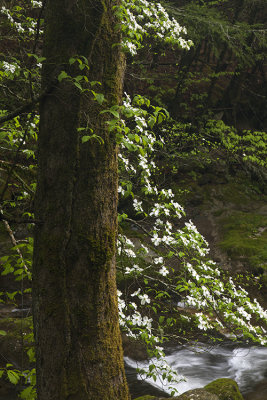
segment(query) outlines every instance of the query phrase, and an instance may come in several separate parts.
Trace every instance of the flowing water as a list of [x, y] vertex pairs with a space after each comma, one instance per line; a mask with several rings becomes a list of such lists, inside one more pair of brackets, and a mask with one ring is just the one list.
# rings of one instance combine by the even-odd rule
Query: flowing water
[[[193, 348], [182, 346], [178, 346], [166, 349], [166, 361], [178, 372], [181, 377], [184, 376], [186, 380], [174, 385], [180, 394], [190, 389], [202, 387], [214, 380], [220, 378], [232, 378], [238, 383], [240, 390], [243, 394], [247, 393], [253, 390], [257, 384], [267, 378], [267, 348], [255, 346], [251, 347], [234, 347], [233, 344], [223, 344], [211, 346], [204, 344], [199, 344]], [[138, 362], [126, 357], [125, 361], [128, 368], [145, 367], [146, 362]], [[153, 379], [147, 379], [147, 383], [152, 384], [155, 388], [163, 390], [168, 394], [168, 386], [163, 386], [159, 378], [154, 383]], [[146, 393], [150, 392], [146, 388]]]

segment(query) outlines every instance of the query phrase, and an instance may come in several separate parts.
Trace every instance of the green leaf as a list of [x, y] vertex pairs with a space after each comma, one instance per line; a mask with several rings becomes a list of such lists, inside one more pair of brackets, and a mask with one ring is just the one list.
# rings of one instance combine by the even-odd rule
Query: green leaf
[[0, 330], [0, 335], [4, 336], [7, 335], [6, 331]]
[[35, 360], [35, 352], [33, 347], [31, 347], [27, 352], [28, 357], [30, 362], [34, 362]]
[[90, 140], [91, 138], [91, 136], [83, 136], [81, 140], [82, 140], [82, 143], [84, 143]]
[[120, 117], [119, 112], [115, 110], [109, 110], [110, 113], [114, 116], [119, 119]]
[[152, 127], [154, 126], [156, 121], [155, 117], [151, 116], [148, 121], [148, 124], [150, 128], [154, 128]]
[[123, 136], [121, 133], [117, 133], [116, 136], [116, 143], [119, 144], [121, 143], [124, 137]]
[[82, 142], [83, 143], [84, 143], [90, 140], [91, 139], [96, 139], [100, 144], [104, 144], [104, 142], [103, 138], [102, 138], [99, 136], [95, 134], [93, 134], [89, 136], [84, 136], [81, 138]]
[[131, 143], [125, 142], [124, 143], [125, 147], [130, 151], [133, 151], [137, 150], [137, 146]]
[[97, 84], [101, 85], [101, 82], [97, 81], [91, 81], [90, 84], [92, 87], [96, 85]]
[[79, 75], [77, 76], [73, 79], [77, 82], [78, 82], [84, 79], [84, 76], [83, 75]]
[[[118, 128], [118, 119], [116, 118], [117, 119], [113, 119], [111, 120], [106, 122], [109, 126], [109, 130], [112, 131], [116, 128]], [[116, 138], [117, 140], [117, 137]]]
[[38, 57], [37, 60], [38, 63], [41, 63], [46, 60], [46, 57]]
[[7, 370], [7, 375], [10, 382], [15, 385], [19, 382], [20, 377], [19, 376], [15, 371], [11, 370]]
[[13, 267], [9, 264], [5, 264], [7, 265], [4, 265], [5, 270], [3, 271], [2, 271], [1, 275], [5, 276], [6, 275], [13, 272], [14, 271], [14, 267]]
[[10, 293], [12, 292], [6, 292], [7, 297], [11, 300], [13, 300], [16, 295], [18, 292], [16, 291], [14, 292]]
[[29, 386], [23, 390], [20, 394], [20, 397], [25, 400], [31, 400], [36, 398], [35, 396], [36, 392], [35, 388], [33, 386]]
[[127, 218], [128, 216], [128, 215], [124, 213], [122, 214], [118, 214], [118, 222], [121, 222]]
[[155, 369], [155, 365], [154, 364], [150, 364], [149, 367], [149, 371], [151, 372]]
[[163, 120], [163, 116], [160, 112], [158, 115], [158, 123], [160, 124]]
[[93, 92], [93, 93], [95, 97], [95, 99], [101, 106], [104, 101], [105, 99], [105, 96], [101, 93], [97, 93]]
[[64, 79], [68, 77], [68, 75], [65, 71], [61, 71], [61, 72], [58, 76], [58, 81], [60, 82]]
[[141, 147], [139, 147], [139, 151], [142, 156], [145, 156], [146, 154], [145, 150]]
[[78, 89], [82, 91], [83, 89], [81, 85], [77, 82], [74, 82], [74, 84]]

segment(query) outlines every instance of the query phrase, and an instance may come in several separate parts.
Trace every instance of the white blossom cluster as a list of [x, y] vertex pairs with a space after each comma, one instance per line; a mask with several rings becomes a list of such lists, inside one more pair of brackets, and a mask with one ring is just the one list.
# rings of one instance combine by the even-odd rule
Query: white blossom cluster
[[[202, 262], [199, 268], [195, 268], [189, 263], [186, 264], [186, 268], [193, 280], [188, 279], [187, 283], [189, 294], [184, 298], [187, 306], [202, 310], [215, 310], [222, 314], [225, 320], [233, 329], [238, 331], [241, 329], [243, 334], [256, 338], [263, 345], [267, 345], [266, 332], [263, 326], [256, 326], [249, 323], [253, 316], [258, 316], [263, 322], [267, 323], [267, 311], [262, 308], [255, 298], [253, 302], [249, 299], [247, 291], [242, 287], [237, 288], [231, 277], [224, 283], [220, 280], [220, 271], [216, 268], [212, 268], [208, 265]], [[206, 313], [202, 318], [198, 318], [198, 327], [201, 329], [210, 329], [217, 326], [222, 327], [222, 322], [217, 319], [215, 322], [209, 320]], [[210, 323], [203, 323], [203, 317], [206, 322]], [[196, 314], [197, 318], [200, 315]]]
[[131, 272], [139, 273], [143, 271], [143, 270], [144, 269], [137, 265], [136, 260], [137, 255], [142, 254], [148, 254], [149, 251], [147, 247], [143, 245], [140, 245], [139, 249], [137, 249], [133, 242], [128, 238], [124, 235], [119, 234], [121, 235], [118, 235], [117, 246], [117, 252], [120, 257], [125, 257], [131, 260], [128, 264], [134, 263], [131, 267], [127, 266], [124, 272], [127, 274], [133, 273]]
[[208, 316], [202, 313], [196, 313], [195, 316], [197, 318], [198, 322], [198, 328], [202, 330], [214, 329], [213, 328], [213, 326]]
[[143, 211], [142, 201], [138, 201], [135, 197], [133, 200], [133, 206], [136, 212], [143, 212], [144, 210]]
[[[132, 104], [132, 101], [129, 95], [125, 94], [125, 97], [123, 101], [122, 111], [122, 115], [134, 122], [134, 126], [129, 135], [129, 130], [124, 120], [121, 121], [125, 134], [122, 139], [120, 145], [121, 150], [119, 157], [120, 167], [121, 171], [129, 172], [136, 176], [138, 167], [139, 168], [140, 178], [143, 188], [144, 194], [158, 195], [158, 190], [156, 186], [151, 183], [151, 176], [157, 167], [152, 159], [148, 161], [147, 154], [149, 152], [153, 152], [156, 140], [152, 133], [148, 122], [153, 116], [148, 114], [146, 110]], [[137, 154], [138, 159], [137, 167], [128, 161], [130, 160], [126, 155], [127, 151], [134, 152]], [[125, 192], [122, 182], [119, 187], [119, 191], [123, 196]], [[134, 206], [137, 206], [136, 201]]]
[[39, 1], [31, 0], [32, 6], [35, 8], [41, 8], [42, 6], [42, 1]]
[[[14, 7], [14, 10], [7, 9], [5, 6], [1, 6], [0, 13], [6, 16], [10, 24], [19, 34], [34, 35], [36, 30], [37, 25], [37, 21], [33, 18], [24, 16], [22, 16], [18, 10]], [[39, 8], [43, 5], [41, 1], [35, 1], [31, 0], [31, 6], [35, 8]], [[43, 33], [42, 29], [38, 32]], [[22, 22], [17, 22], [20, 20]]]
[[[142, 255], [134, 244], [129, 242], [120, 250], [126, 265], [124, 269], [126, 275], [141, 276], [150, 271], [157, 271], [159, 279], [168, 279], [171, 273], [166, 259], [170, 250], [172, 256], [184, 263], [186, 277], [185, 281], [177, 285], [177, 291], [181, 290], [186, 307], [192, 307], [199, 311], [194, 315], [199, 329], [204, 330], [215, 328], [220, 329], [225, 328], [224, 323], [234, 331], [242, 330], [245, 337], [252, 337], [262, 344], [266, 344], [266, 333], [261, 325], [255, 327], [251, 322], [255, 316], [261, 319], [262, 324], [267, 321], [266, 312], [255, 299], [253, 303], [248, 297], [248, 293], [242, 288], [236, 287], [232, 278], [228, 279], [222, 277], [222, 273], [214, 262], [208, 259], [209, 248], [207, 242], [190, 219], [181, 229], [174, 229], [175, 219], [179, 219], [185, 215], [183, 208], [175, 200], [171, 189], [160, 189], [154, 184], [153, 175], [157, 167], [152, 159], [155, 146], [157, 142], [150, 131], [147, 121], [151, 115], [142, 111], [142, 107], [134, 106], [128, 95], [123, 103], [129, 118], [138, 125], [137, 131], [132, 124], [130, 130], [125, 133], [130, 136], [126, 145], [121, 150], [120, 162], [122, 163], [122, 170], [128, 173], [128, 181], [133, 177], [139, 176], [139, 186], [145, 195], [144, 199], [138, 198], [133, 194], [133, 207], [135, 211], [141, 214], [150, 221], [150, 243], [155, 248], [158, 255], [148, 255], [148, 251], [143, 253], [148, 266], [144, 267], [145, 263], [139, 262]], [[143, 312], [137, 311], [136, 307], [147, 307], [151, 302], [151, 297], [140, 288], [131, 295], [139, 299], [138, 306], [131, 303], [127, 309], [131, 316], [133, 322], [125, 324], [129, 327], [137, 326], [143, 329], [149, 328], [147, 334], [152, 336], [151, 324], [143, 325]], [[209, 313], [217, 314], [220, 318], [209, 317]], [[149, 134], [153, 138], [148, 146]], [[132, 118], [134, 112], [139, 118]], [[142, 141], [142, 135], [146, 136], [146, 140]], [[129, 167], [133, 163], [133, 170]], [[134, 132], [134, 136], [128, 134]]]
[[[127, 303], [121, 298], [122, 292], [118, 290], [118, 303], [120, 320], [120, 324], [127, 332], [131, 337], [139, 337], [138, 332], [139, 334], [141, 328], [145, 329], [148, 335], [154, 338], [151, 332], [153, 319], [146, 316], [142, 316], [138, 310], [137, 312], [137, 307], [136, 303], [132, 302]], [[141, 305], [145, 305], [146, 303], [150, 303], [149, 297], [145, 294], [142, 295], [139, 290], [131, 294], [132, 297], [137, 296], [141, 301]], [[133, 333], [136, 331], [137, 333]], [[157, 341], [160, 339], [156, 339]]]
[[186, 222], [184, 228], [177, 231], [177, 235], [176, 235], [178, 242], [179, 240], [180, 245], [182, 245], [187, 249], [187, 253], [190, 250], [196, 252], [201, 257], [205, 257], [209, 253], [209, 249], [207, 241], [204, 238], [198, 231], [196, 227], [192, 222], [191, 220], [188, 222]]
[[19, 67], [17, 63], [13, 63], [3, 62], [2, 65], [2, 69], [3, 67], [4, 72], [14, 74], [17, 69], [19, 69]]
[[2, 14], [6, 15], [11, 25], [12, 26], [16, 29], [18, 33], [23, 33], [25, 30], [20, 22], [16, 22], [12, 16], [10, 10], [8, 9], [4, 6], [2, 6], [1, 11]]
[[184, 49], [189, 49], [193, 44], [191, 40], [186, 40], [180, 35], [186, 35], [187, 33], [186, 28], [181, 26], [174, 18], [170, 18], [168, 14], [160, 3], [155, 3], [144, 0], [123, 0], [122, 5], [116, 8], [116, 14], [121, 22], [123, 34], [123, 45], [124, 49], [134, 55], [137, 53], [138, 49], [142, 47], [142, 43], [145, 37], [151, 37], [155, 40], [159, 41], [180, 47]]
[[[165, 354], [162, 347], [157, 344], [161, 342], [160, 338], [152, 333], [152, 326], [153, 320], [147, 316], [142, 316], [140, 312], [137, 309], [136, 303], [132, 302], [126, 303], [122, 298], [122, 292], [118, 290], [118, 304], [120, 321], [120, 325], [130, 338], [131, 337], [137, 339], [142, 334], [146, 338], [145, 342], [150, 343], [152, 350], [151, 352], [154, 356], [149, 362], [148, 366], [142, 369], [136, 369], [142, 378], [147, 378], [153, 376], [161, 376], [163, 384], [168, 384], [181, 381], [176, 371], [172, 369], [165, 359]], [[138, 297], [141, 301], [141, 306], [150, 303], [149, 297], [145, 294], [140, 293], [140, 288], [131, 295], [133, 297]]]

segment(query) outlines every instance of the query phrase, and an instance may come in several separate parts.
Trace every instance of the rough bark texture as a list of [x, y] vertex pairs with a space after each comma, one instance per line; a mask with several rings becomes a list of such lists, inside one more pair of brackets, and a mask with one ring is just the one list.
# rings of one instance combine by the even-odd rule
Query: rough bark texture
[[[83, 94], [69, 80], [64, 79], [42, 100], [41, 109], [39, 148], [39, 170], [36, 203], [36, 218], [41, 221], [36, 230], [33, 270], [33, 306], [37, 361], [37, 378], [38, 400], [125, 400], [129, 397], [124, 371], [122, 350], [118, 319], [115, 273], [115, 247], [117, 228], [117, 151], [114, 137], [108, 132], [104, 114], [99, 115], [101, 108], [88, 92]], [[85, 56], [89, 61], [88, 79], [103, 82], [100, 90], [108, 100], [105, 106], [118, 102], [121, 94], [124, 60], [118, 46], [111, 46], [119, 41], [119, 34], [114, 31], [115, 22], [112, 13], [114, 2], [106, 0], [48, 0], [46, 6], [44, 51], [45, 63], [42, 74], [44, 89], [63, 69], [72, 77], [86, 73], [77, 69], [77, 64], [69, 65], [69, 57]], [[103, 145], [94, 139], [82, 144], [81, 135], [77, 128], [89, 126], [95, 133], [103, 138]], [[91, 133], [82, 131], [82, 135]]]

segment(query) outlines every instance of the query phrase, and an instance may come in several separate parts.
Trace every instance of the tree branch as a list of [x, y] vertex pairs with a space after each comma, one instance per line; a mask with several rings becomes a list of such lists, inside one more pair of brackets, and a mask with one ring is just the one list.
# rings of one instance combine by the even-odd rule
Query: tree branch
[[48, 88], [39, 95], [33, 98], [32, 100], [21, 106], [16, 109], [8, 114], [1, 117], [0, 118], [0, 124], [9, 121], [18, 116], [24, 113], [24, 112], [31, 111], [34, 105], [38, 103], [41, 99], [47, 95], [52, 88], [52, 86]]
[[21, 219], [23, 218], [10, 218], [3, 214], [3, 211], [0, 211], [0, 221], [7, 222], [7, 223], [24, 224], [28, 223], [39, 224], [42, 222], [39, 220], [27, 218]]

